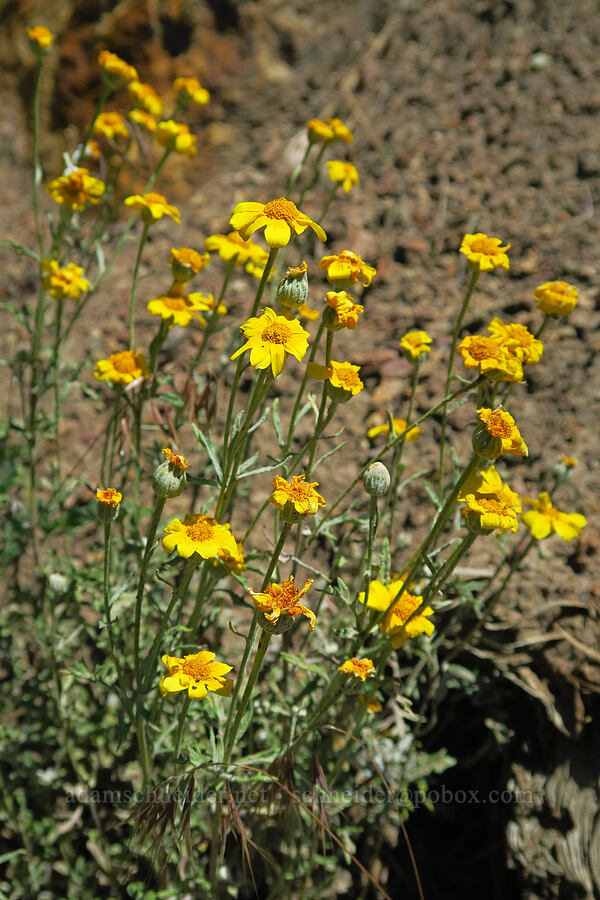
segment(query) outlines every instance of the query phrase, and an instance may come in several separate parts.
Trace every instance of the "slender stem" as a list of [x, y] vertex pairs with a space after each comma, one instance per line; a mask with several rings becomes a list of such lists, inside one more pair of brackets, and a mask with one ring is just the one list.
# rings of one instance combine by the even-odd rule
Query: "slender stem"
[[366, 552], [364, 558], [364, 567], [363, 574], [365, 599], [363, 607], [359, 617], [358, 626], [359, 631], [362, 631], [367, 611], [370, 588], [372, 577], [372, 563], [374, 543], [379, 520], [376, 496], [371, 496], [370, 500], [368, 538]]
[[94, 126], [98, 117], [100, 114], [111, 92], [111, 87], [105, 82], [103, 82], [102, 90], [92, 118], [85, 133], [84, 138], [80, 147], [77, 161], [78, 165], [82, 165], [85, 155], [85, 151], [93, 133]]
[[149, 223], [144, 223], [139, 245], [134, 269], [132, 286], [130, 299], [129, 318], [129, 350], [134, 351], [134, 323], [135, 301], [137, 290], [138, 277], [142, 254], [148, 231], [150, 226]]
[[235, 266], [235, 257], [226, 263], [224, 271], [224, 278], [220, 292], [214, 308], [211, 313], [207, 318], [202, 341], [192, 364], [192, 369], [196, 368], [200, 362], [209, 339], [218, 320], [218, 309], [222, 301]]
[[[287, 439], [285, 447], [286, 454], [290, 449], [297, 417], [302, 401], [303, 394], [308, 380], [307, 368], [306, 366], [303, 377], [291, 415]], [[315, 358], [317, 351], [325, 326], [323, 319], [322, 317], [315, 339], [312, 344], [308, 362], [313, 362]]]
[[115, 647], [114, 636], [112, 626], [110, 602], [110, 578], [112, 554], [112, 537], [111, 533], [112, 521], [104, 522], [104, 550], [103, 573], [103, 593], [105, 617], [110, 649], [111, 657], [115, 665], [118, 680], [123, 700], [127, 702], [127, 694], [123, 674]]
[[[52, 380], [54, 399], [54, 426], [55, 448], [55, 492], [59, 492], [61, 481], [61, 458], [60, 435], [60, 390], [59, 367], [59, 354], [61, 338], [61, 328], [64, 303], [64, 299], [58, 299], [56, 308], [54, 341], [52, 355]], [[62, 502], [59, 496], [58, 501], [59, 508], [62, 508]]]
[[334, 184], [326, 201], [319, 217], [319, 221], [323, 220], [338, 190], [340, 184], [339, 182]]
[[[462, 323], [469, 303], [477, 282], [480, 272], [479, 267], [472, 270], [471, 279], [460, 310], [454, 330], [450, 349], [444, 395], [448, 395], [451, 383], [454, 360], [454, 356]], [[448, 401], [443, 406], [440, 440], [438, 495], [441, 501], [443, 494], [444, 464], [445, 443], [447, 420]]]
[[166, 148], [156, 167], [154, 171], [149, 178], [144, 190], [144, 193], [150, 192], [154, 186], [159, 175], [167, 159], [172, 151]]
[[256, 316], [264, 291], [269, 279], [272, 269], [280, 248], [276, 247], [272, 247], [270, 250], [257, 291], [250, 315], [250, 318]]
[[191, 702], [189, 695], [186, 695], [182, 704], [182, 707], [179, 714], [178, 726], [175, 741], [173, 757], [174, 761], [176, 762], [179, 756], [186, 718]]
[[147, 532], [145, 548], [141, 563], [136, 595], [136, 601], [134, 617], [134, 664], [136, 685], [141, 691], [142, 679], [140, 659], [141, 616], [148, 565], [154, 549], [154, 542], [159, 522], [167, 499], [157, 496], [155, 498], [152, 516]]
[[295, 186], [302, 171], [313, 145], [309, 142], [308, 142], [302, 158], [300, 162], [292, 172], [288, 181], [287, 190], [287, 194], [289, 195]]
[[39, 188], [42, 180], [42, 172], [40, 164], [39, 141], [39, 90], [41, 75], [43, 64], [43, 57], [39, 57], [37, 61], [34, 84], [33, 105], [33, 199], [35, 226], [38, 248], [41, 258], [43, 255], [43, 240], [41, 224]]
[[258, 644], [252, 668], [249, 673], [244, 692], [238, 706], [228, 739], [225, 744], [223, 761], [226, 766], [229, 761], [230, 757], [240, 723], [248, 704], [264, 659], [272, 634], [261, 629], [261, 635]]
[[325, 143], [320, 146], [317, 156], [316, 156], [304, 186], [301, 191], [299, 196], [298, 205], [301, 205], [308, 190], [313, 183], [317, 175], [320, 163], [323, 157], [327, 145]]
[[[406, 442], [406, 433], [404, 438], [395, 445], [392, 460], [391, 467], [391, 485], [388, 493], [386, 506], [389, 508], [390, 514], [389, 532], [390, 544], [393, 547], [393, 529], [395, 514], [397, 506], [397, 493], [398, 483], [400, 476], [403, 452]], [[414, 360], [410, 394], [406, 416], [406, 422], [410, 421], [412, 413], [416, 391], [418, 384], [420, 359], [418, 357]]]

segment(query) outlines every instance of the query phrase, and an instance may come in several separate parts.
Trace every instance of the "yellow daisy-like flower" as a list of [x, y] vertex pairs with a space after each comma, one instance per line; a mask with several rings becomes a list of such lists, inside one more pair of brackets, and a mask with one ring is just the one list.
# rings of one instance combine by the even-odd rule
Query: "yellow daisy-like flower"
[[517, 513], [521, 513], [521, 504], [518, 494], [510, 489], [508, 485], [501, 483], [503, 482], [493, 466], [488, 469], [474, 474], [465, 484], [458, 496], [459, 500], [466, 503], [466, 507], [462, 511], [469, 529], [479, 532], [491, 532], [497, 530], [501, 533], [508, 530], [516, 532], [518, 527]]
[[265, 239], [271, 248], [287, 246], [293, 234], [302, 234], [309, 226], [321, 241], [326, 241], [326, 234], [319, 224], [315, 222], [297, 208], [294, 202], [282, 197], [273, 200], [266, 204], [255, 202], [244, 202], [237, 204], [232, 213], [229, 224], [239, 233], [243, 240], [248, 240], [255, 231], [261, 228], [265, 228]]
[[163, 448], [162, 452], [167, 462], [181, 471], [183, 471], [189, 467], [183, 455], [179, 454], [174, 454], [170, 448]]
[[353, 365], [348, 362], [338, 362], [332, 360], [330, 364], [330, 373], [329, 382], [332, 387], [350, 395], [345, 397], [337, 392], [332, 392], [332, 397], [337, 400], [345, 400], [357, 394], [365, 387], [359, 376], [360, 366]]
[[[422, 607], [417, 615], [407, 622], [408, 618], [421, 606], [422, 596], [410, 594], [407, 590], [403, 590], [397, 600], [391, 605], [403, 584], [404, 579], [398, 579], [386, 586], [378, 580], [370, 581], [367, 607], [380, 611], [389, 610], [379, 626], [381, 631], [392, 636], [392, 649], [398, 649], [409, 638], [413, 638], [423, 633], [429, 636], [434, 632], [434, 625], [427, 617], [433, 614], [433, 610], [430, 606]], [[365, 603], [365, 592], [361, 592], [358, 597], [359, 602]]]
[[104, 137], [110, 141], [118, 137], [129, 138], [129, 131], [123, 117], [120, 113], [109, 111], [100, 113], [96, 119], [93, 129], [93, 133]]
[[165, 655], [161, 658], [168, 674], [162, 676], [159, 682], [159, 689], [162, 696], [167, 697], [186, 690], [191, 699], [204, 699], [209, 691], [226, 696], [230, 695], [233, 685], [232, 679], [223, 677], [232, 670], [232, 666], [216, 661], [214, 652], [204, 650], [193, 654], [188, 654], [181, 658]]
[[129, 112], [129, 119], [134, 122], [150, 134], [154, 134], [156, 130], [157, 126], [156, 118], [144, 110], [134, 109]]
[[128, 91], [132, 101], [135, 105], [139, 107], [155, 119], [161, 116], [163, 111], [163, 101], [156, 91], [148, 84], [136, 80], [129, 83], [128, 87]]
[[210, 100], [210, 95], [208, 91], [202, 87], [197, 78], [193, 77], [177, 77], [174, 81], [174, 90], [184, 102], [192, 102], [202, 106], [208, 104]]
[[146, 305], [149, 313], [167, 320], [172, 319], [171, 326], [187, 327], [193, 318], [203, 321], [198, 311], [207, 312], [210, 308], [202, 294], [196, 293], [185, 295], [183, 286], [175, 282], [167, 294], [153, 299]]
[[195, 552], [204, 559], [217, 558], [223, 551], [234, 557], [237, 552], [237, 544], [230, 530], [230, 524], [222, 525], [206, 514], [186, 514], [183, 522], [177, 518], [173, 519], [164, 529], [167, 534], [162, 540], [163, 548], [169, 553], [176, 549], [179, 556], [189, 559]]
[[480, 335], [471, 335], [464, 338], [455, 349], [462, 357], [465, 368], [479, 368], [480, 373], [484, 374], [497, 381], [507, 381], [519, 383], [523, 380], [523, 371], [521, 362], [499, 338]]
[[205, 239], [205, 249], [210, 252], [218, 252], [220, 258], [227, 262], [234, 261], [235, 266], [242, 266], [249, 262], [264, 266], [269, 254], [251, 240], [243, 240], [235, 230], [227, 234], [213, 234]]
[[41, 275], [42, 287], [49, 292], [52, 297], [58, 300], [67, 299], [78, 300], [82, 294], [89, 289], [90, 283], [83, 275], [84, 270], [72, 262], [61, 268], [56, 260], [42, 259], [39, 264]]
[[[189, 293], [188, 298], [194, 302], [203, 304], [206, 312], [216, 310], [217, 315], [221, 316], [227, 313], [227, 308], [223, 303], [219, 303], [218, 308], [216, 305], [216, 301], [213, 294], [205, 295], [199, 292]], [[206, 326], [206, 321], [203, 316], [200, 316], [200, 323], [202, 326]]]
[[343, 664], [338, 667], [338, 671], [364, 682], [367, 677], [372, 677], [375, 673], [375, 668], [371, 659], [367, 658], [351, 658], [346, 660]]
[[51, 31], [47, 28], [43, 26], [36, 26], [27, 29], [27, 35], [34, 51], [41, 55], [47, 53], [53, 43], [54, 37]]
[[560, 281], [555, 281], [542, 284], [535, 289], [534, 296], [538, 308], [547, 315], [567, 316], [577, 304], [578, 292], [576, 287], [566, 282]]
[[283, 316], [279, 316], [268, 306], [261, 316], [248, 319], [240, 328], [247, 342], [231, 356], [232, 361], [250, 349], [250, 364], [257, 369], [264, 369], [270, 366], [275, 378], [283, 371], [288, 353], [301, 361], [307, 351], [309, 334], [296, 320], [288, 320]]
[[210, 265], [210, 256], [208, 253], [202, 254], [195, 250], [187, 247], [176, 249], [172, 247], [169, 261], [174, 279], [180, 283], [184, 283], [190, 280]]
[[128, 384], [140, 378], [146, 380], [150, 374], [146, 359], [142, 353], [136, 353], [130, 350], [125, 350], [109, 356], [108, 360], [100, 360], [95, 364], [94, 377], [100, 381], [109, 381], [115, 384]]
[[465, 234], [459, 250], [466, 256], [471, 268], [482, 272], [491, 271], [497, 267], [501, 267], [508, 271], [509, 261], [506, 251], [511, 247], [510, 243], [503, 247], [501, 239], [488, 237], [484, 232], [474, 234]]
[[169, 215], [178, 225], [180, 222], [180, 212], [176, 207], [169, 204], [164, 196], [155, 192], [150, 192], [143, 195], [131, 195], [125, 199], [124, 204], [140, 211], [143, 221], [147, 224], [151, 224], [161, 219], [165, 215]]
[[282, 617], [289, 620], [286, 624], [292, 624], [293, 617], [304, 614], [309, 620], [310, 631], [314, 631], [316, 620], [314, 612], [300, 602], [312, 583], [312, 579], [307, 580], [303, 588], [299, 590], [294, 583], [293, 576], [281, 583], [271, 583], [264, 592], [255, 592], [249, 589], [250, 594], [257, 608], [271, 624], [276, 625]]
[[319, 268], [326, 271], [327, 279], [335, 286], [342, 288], [347, 288], [360, 281], [364, 286], [368, 286], [376, 273], [376, 269], [366, 264], [359, 255], [349, 250], [345, 250], [337, 254], [324, 256], [318, 264]]
[[326, 123], [332, 131], [335, 138], [333, 139], [342, 141], [346, 143], [352, 143], [354, 139], [353, 135], [349, 128], [345, 125], [341, 119], [335, 117], [326, 119]]
[[96, 495], [97, 501], [100, 503], [113, 508], [119, 505], [122, 499], [122, 493], [112, 488], [105, 489], [96, 489]]
[[[326, 293], [326, 299], [329, 306], [335, 313], [335, 317], [332, 317], [331, 326], [334, 331], [345, 327], [351, 330], [355, 329], [360, 315], [364, 312], [364, 306], [355, 303], [354, 299], [346, 290], [340, 291], [330, 291]], [[330, 323], [327, 321], [328, 328]]]
[[548, 537], [551, 533], [555, 533], [565, 541], [571, 541], [574, 537], [578, 537], [587, 521], [583, 515], [576, 513], [565, 513], [553, 507], [550, 496], [547, 492], [541, 492], [536, 501], [528, 500], [527, 502], [533, 503], [533, 509], [521, 515], [522, 522], [530, 529], [532, 537], [539, 540]]
[[406, 333], [401, 339], [398, 346], [404, 351], [408, 359], [413, 361], [430, 352], [430, 346], [432, 339], [425, 330], [414, 330]]
[[109, 51], [105, 50], [100, 52], [98, 62], [108, 79], [111, 86], [115, 87], [129, 82], [138, 80], [138, 75], [136, 70], [132, 65], [128, 64], [117, 55]]
[[292, 476], [290, 483], [281, 476], [275, 475], [273, 479], [273, 490], [268, 500], [283, 513], [297, 514], [298, 516], [315, 515], [319, 508], [326, 505], [326, 501], [315, 489], [319, 483], [315, 482], [311, 483], [307, 482], [304, 474]]
[[510, 352], [514, 356], [524, 364], [534, 364], [539, 362], [542, 356], [544, 346], [542, 341], [538, 339], [523, 325], [516, 323], [505, 324], [498, 317], [494, 317], [488, 327], [488, 331], [501, 342], [502, 346], [506, 347]]
[[159, 145], [163, 146], [167, 149], [188, 156], [193, 157], [197, 154], [196, 140], [196, 136], [191, 134], [189, 128], [186, 124], [177, 123], [172, 120], [169, 120], [158, 123], [156, 133], [156, 139]]
[[494, 410], [483, 408], [477, 410], [479, 418], [489, 435], [501, 441], [501, 449], [498, 455], [509, 454], [524, 456], [528, 456], [528, 449], [516, 425], [513, 417], [506, 411], [499, 407]]
[[[372, 439], [381, 434], [389, 434], [390, 429], [389, 422], [385, 424], [371, 427], [367, 432], [367, 438]], [[405, 430], [408, 422], [402, 418], [392, 418], [393, 432], [395, 436], [402, 434]], [[421, 427], [415, 426], [408, 431], [405, 437], [405, 441], [416, 442], [422, 433]]]
[[329, 143], [335, 140], [333, 129], [325, 122], [317, 118], [312, 118], [307, 123], [308, 138], [310, 143]]
[[[243, 543], [236, 541], [236, 553], [232, 554], [226, 551], [220, 551], [217, 558], [235, 574], [240, 575], [247, 569], [245, 562], [243, 550]], [[216, 560], [215, 565], [219, 564]]]
[[326, 164], [328, 171], [328, 176], [331, 181], [337, 184], [341, 184], [345, 192], [349, 193], [353, 187], [359, 185], [359, 177], [357, 169], [352, 163], [336, 160], [334, 161], [328, 161]]
[[80, 167], [69, 173], [58, 177], [46, 185], [46, 191], [56, 202], [61, 204], [73, 211], [82, 211], [88, 204], [98, 204], [105, 191], [105, 184], [100, 180], [90, 175], [88, 169]]

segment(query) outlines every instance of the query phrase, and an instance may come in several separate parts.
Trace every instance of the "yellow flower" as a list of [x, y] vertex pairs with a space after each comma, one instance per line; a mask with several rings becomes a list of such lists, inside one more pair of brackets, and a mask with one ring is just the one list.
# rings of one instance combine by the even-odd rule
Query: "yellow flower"
[[398, 346], [402, 349], [409, 360], [415, 360], [430, 352], [430, 346], [432, 339], [425, 330], [414, 330], [406, 333], [401, 339]]
[[278, 315], [268, 306], [260, 317], [251, 317], [240, 328], [247, 342], [231, 356], [232, 361], [249, 349], [250, 353], [250, 364], [258, 369], [272, 368], [273, 376], [277, 377], [283, 370], [288, 353], [301, 361], [307, 351], [309, 333], [297, 322]]
[[309, 620], [309, 626], [311, 631], [315, 629], [316, 617], [314, 612], [300, 602], [312, 583], [311, 579], [307, 580], [303, 588], [299, 590], [293, 582], [293, 575], [281, 583], [271, 583], [264, 592], [255, 592], [249, 589], [250, 593], [257, 608], [271, 624], [276, 625], [281, 617], [288, 620], [287, 624], [292, 624], [293, 617], [304, 614]]
[[308, 483], [305, 479], [305, 474], [292, 476], [290, 483], [281, 476], [275, 475], [273, 479], [273, 491], [268, 500], [279, 509], [281, 513], [288, 512], [300, 516], [315, 515], [319, 508], [326, 505], [326, 500], [314, 489], [318, 486], [318, 482]]
[[242, 266], [249, 262], [264, 266], [269, 254], [251, 240], [243, 240], [235, 230], [227, 234], [214, 234], [205, 239], [205, 250], [212, 252], [216, 251], [225, 262], [234, 261], [235, 266]]
[[488, 327], [488, 331], [501, 342], [502, 346], [506, 347], [510, 352], [514, 356], [524, 364], [534, 364], [540, 361], [543, 351], [543, 342], [535, 337], [525, 326], [517, 323], [503, 323], [498, 317], [494, 317]]
[[105, 50], [100, 52], [98, 62], [108, 79], [111, 86], [116, 87], [125, 83], [138, 80], [138, 75], [136, 70], [133, 66], [128, 64], [117, 55], [109, 51]]
[[204, 300], [203, 295], [199, 293], [184, 295], [183, 286], [175, 282], [168, 294], [152, 299], [147, 305], [148, 312], [165, 320], [172, 319], [171, 326], [176, 325], [182, 327], [187, 327], [193, 318], [203, 321], [198, 311], [206, 311], [210, 308]]
[[532, 537], [539, 540], [548, 536], [553, 532], [566, 541], [570, 541], [575, 537], [579, 536], [580, 532], [587, 523], [586, 519], [583, 515], [575, 513], [564, 513], [553, 507], [550, 496], [547, 492], [541, 492], [538, 496], [537, 501], [529, 500], [527, 502], [533, 503], [533, 509], [525, 513], [521, 517], [523, 523], [530, 529]]
[[88, 168], [78, 168], [69, 173], [58, 177], [46, 185], [46, 190], [52, 199], [74, 211], [82, 211], [87, 204], [98, 204], [105, 191], [105, 185], [100, 179], [90, 176]]
[[208, 104], [210, 100], [210, 95], [208, 91], [201, 86], [197, 78], [193, 77], [177, 77], [174, 82], [174, 90], [184, 102], [193, 102], [202, 106]]
[[233, 684], [232, 679], [223, 677], [232, 670], [232, 666], [216, 661], [214, 652], [204, 650], [193, 654], [188, 654], [181, 658], [165, 655], [161, 658], [168, 674], [162, 676], [159, 682], [159, 689], [162, 696], [166, 697], [187, 690], [189, 697], [193, 699], [204, 699], [209, 691], [226, 696], [230, 695]]
[[359, 679], [364, 682], [367, 677], [372, 677], [375, 673], [375, 668], [371, 659], [367, 658], [362, 659], [358, 658], [351, 658], [346, 660], [343, 664], [338, 667], [338, 671], [342, 673], [353, 677]]
[[39, 264], [41, 275], [42, 287], [49, 292], [51, 296], [58, 300], [67, 299], [76, 300], [89, 289], [90, 283], [83, 275], [83, 269], [72, 262], [61, 268], [56, 260], [42, 259]]
[[159, 145], [163, 146], [167, 149], [187, 156], [194, 157], [197, 151], [196, 144], [196, 136], [191, 134], [188, 126], [184, 124], [174, 122], [172, 119], [158, 123], [156, 133], [156, 138]]
[[465, 234], [459, 250], [466, 256], [471, 268], [482, 272], [491, 271], [499, 266], [509, 270], [509, 260], [506, 252], [511, 245], [501, 246], [502, 242], [500, 238], [491, 238], [482, 232], [474, 234]]
[[173, 453], [170, 448], [163, 448], [162, 452], [165, 457], [167, 462], [181, 471], [183, 471], [188, 468], [188, 464], [185, 459], [183, 455]]
[[[222, 561], [221, 562], [235, 574], [240, 575], [246, 570], [246, 567], [243, 550], [243, 544], [236, 541], [236, 553], [232, 554], [226, 551], [221, 551], [218, 555], [217, 559]], [[217, 560], [214, 565], [218, 565]]]
[[128, 91], [132, 101], [136, 106], [140, 107], [154, 118], [162, 116], [163, 108], [163, 101], [155, 90], [148, 84], [136, 80], [129, 83], [128, 87]]
[[577, 302], [578, 296], [578, 292], [576, 287], [566, 282], [560, 281], [546, 282], [535, 289], [534, 296], [538, 308], [547, 315], [553, 315], [566, 316], [572, 311]]
[[157, 127], [157, 121], [151, 114], [143, 110], [137, 109], [130, 110], [129, 116], [130, 120], [134, 122], [149, 133], [154, 134]]
[[323, 121], [317, 118], [313, 118], [307, 122], [308, 137], [310, 143], [329, 143], [335, 140], [333, 129]]
[[365, 387], [358, 375], [361, 367], [353, 365], [348, 362], [338, 362], [332, 360], [330, 364], [330, 372], [329, 383], [333, 388], [341, 390], [348, 396], [344, 396], [337, 391], [331, 392], [331, 396], [336, 400], [342, 402], [359, 393]]
[[139, 378], [146, 380], [150, 373], [147, 363], [143, 354], [134, 352], [130, 350], [125, 350], [109, 356], [108, 360], [99, 360], [96, 364], [94, 376], [99, 381], [109, 381], [115, 384], [128, 384]]
[[516, 531], [518, 527], [517, 513], [521, 512], [521, 506], [518, 494], [510, 489], [508, 485], [502, 483], [500, 477], [493, 466], [475, 474], [466, 482], [458, 496], [459, 500], [466, 503], [466, 508], [461, 511], [470, 530], [489, 532], [497, 530], [501, 533], [507, 530]]
[[[389, 434], [390, 427], [388, 423], [382, 425], [371, 427], [367, 433], [367, 438], [372, 439], [381, 434]], [[405, 430], [408, 422], [402, 418], [392, 418], [393, 432], [395, 436], [402, 434]], [[416, 442], [422, 433], [421, 427], [415, 426], [408, 431], [405, 437], [405, 441]]]
[[[330, 291], [326, 293], [326, 298], [330, 308], [335, 311], [335, 317], [332, 316], [331, 327], [334, 331], [345, 327], [351, 330], [355, 329], [360, 315], [364, 312], [364, 306], [354, 302], [354, 298], [344, 290], [340, 291]], [[326, 323], [329, 328], [329, 321]]]
[[320, 226], [297, 208], [293, 202], [282, 197], [265, 204], [254, 202], [244, 202], [237, 204], [232, 213], [229, 224], [239, 233], [243, 240], [248, 240], [256, 230], [265, 227], [265, 239], [271, 248], [280, 248], [286, 246], [289, 242], [293, 233], [302, 234], [309, 226], [321, 241], [326, 241], [326, 234]]
[[377, 699], [371, 699], [367, 696], [363, 694], [359, 694], [356, 698], [358, 702], [362, 704], [366, 704], [368, 713], [375, 713], [380, 712], [383, 707], [381, 702]]
[[352, 143], [354, 139], [353, 135], [349, 128], [338, 118], [335, 117], [326, 119], [326, 123], [332, 131], [334, 136], [334, 140], [340, 140], [346, 143]]
[[359, 255], [349, 250], [345, 250], [337, 254], [323, 256], [318, 265], [320, 269], [326, 270], [327, 278], [331, 283], [340, 288], [347, 288], [359, 281], [365, 286], [369, 285], [376, 274], [376, 269], [366, 264]]
[[172, 248], [169, 263], [171, 267], [174, 279], [179, 282], [184, 283], [190, 280], [210, 265], [210, 256], [208, 253], [202, 254], [191, 248], [184, 247], [178, 249]]
[[170, 216], [178, 225], [180, 221], [180, 214], [177, 208], [167, 203], [166, 198], [162, 195], [154, 192], [150, 192], [143, 195], [131, 195], [125, 199], [125, 205], [130, 206], [134, 209], [141, 211], [142, 220], [147, 224], [151, 224], [159, 220], [165, 215]]
[[463, 359], [466, 368], [479, 368], [480, 373], [484, 374], [497, 381], [509, 381], [520, 383], [523, 378], [523, 369], [520, 361], [499, 338], [480, 335], [465, 336], [456, 349]]
[[[216, 302], [213, 294], [205, 295], [199, 292], [189, 293], [188, 298], [193, 302], [203, 304], [205, 311], [212, 311], [216, 310], [217, 315], [221, 316], [227, 314], [227, 308], [223, 303], [219, 303], [218, 307], [216, 307]], [[206, 321], [203, 316], [200, 316], [200, 323], [202, 326], [206, 325]]]
[[102, 155], [102, 151], [100, 146], [97, 142], [93, 140], [89, 140], [85, 148], [85, 152], [84, 156], [95, 160], [99, 160]]
[[570, 457], [566, 455], [561, 455], [559, 458], [560, 462], [562, 462], [567, 469], [574, 468], [578, 463], [578, 459]]
[[[402, 585], [404, 580], [402, 578], [386, 585], [377, 580], [370, 582], [367, 607], [380, 611], [389, 610], [379, 626], [381, 631], [393, 637], [392, 642], [393, 649], [397, 649], [404, 643], [407, 638], [412, 638], [424, 633], [430, 636], [434, 630], [434, 625], [427, 617], [433, 614], [433, 609], [428, 606], [420, 609], [417, 615], [407, 622], [412, 613], [421, 605], [422, 597], [410, 594], [407, 590], [403, 590], [397, 600], [391, 605]], [[365, 592], [361, 592], [358, 597], [359, 602], [365, 603]]]
[[98, 115], [94, 124], [93, 133], [101, 135], [109, 140], [119, 137], [129, 138], [129, 131], [122, 115], [117, 112], [103, 112]]
[[513, 417], [506, 411], [499, 407], [494, 410], [483, 408], [477, 410], [479, 418], [488, 434], [494, 438], [498, 438], [501, 442], [501, 451], [496, 455], [509, 454], [524, 456], [528, 456], [528, 449], [516, 425]]
[[163, 548], [169, 553], [176, 549], [179, 556], [189, 558], [195, 553], [205, 559], [216, 558], [224, 551], [233, 556], [237, 553], [237, 546], [228, 524], [222, 525], [208, 515], [186, 514], [183, 522], [176, 518], [171, 521], [165, 528], [166, 536], [162, 539]]
[[98, 502], [107, 506], [114, 507], [118, 506], [122, 499], [122, 493], [112, 488], [105, 489], [96, 489], [96, 497]]
[[335, 161], [328, 161], [326, 164], [328, 171], [328, 177], [333, 182], [342, 185], [344, 192], [349, 193], [353, 187], [359, 185], [359, 177], [357, 169], [352, 163], [337, 160]]
[[316, 310], [310, 307], [306, 304], [302, 304], [296, 311], [299, 316], [309, 321], [313, 321], [319, 318], [320, 313]]
[[43, 26], [36, 26], [27, 29], [27, 34], [33, 50], [40, 55], [47, 53], [53, 43], [54, 37], [50, 30]]

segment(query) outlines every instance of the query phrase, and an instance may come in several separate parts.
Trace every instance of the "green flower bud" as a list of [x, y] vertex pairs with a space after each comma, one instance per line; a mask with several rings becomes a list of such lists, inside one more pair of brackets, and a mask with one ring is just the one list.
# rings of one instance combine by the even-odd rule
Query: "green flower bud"
[[280, 280], [277, 290], [277, 299], [281, 305], [290, 308], [299, 308], [306, 302], [308, 295], [307, 265], [305, 261], [300, 266], [288, 268], [285, 277]]
[[379, 497], [383, 496], [388, 492], [391, 481], [389, 471], [383, 463], [377, 461], [371, 463], [363, 475], [362, 481], [364, 489], [370, 496]]
[[162, 451], [166, 458], [155, 470], [152, 477], [152, 486], [155, 493], [162, 498], [173, 498], [179, 496], [184, 489], [186, 482], [186, 476], [185, 471], [188, 467], [184, 457], [180, 455], [173, 454], [169, 448], [166, 448]]
[[290, 630], [294, 624], [294, 617], [289, 615], [282, 614], [275, 623], [271, 621], [260, 611], [258, 614], [258, 624], [262, 630], [273, 635], [280, 635]]

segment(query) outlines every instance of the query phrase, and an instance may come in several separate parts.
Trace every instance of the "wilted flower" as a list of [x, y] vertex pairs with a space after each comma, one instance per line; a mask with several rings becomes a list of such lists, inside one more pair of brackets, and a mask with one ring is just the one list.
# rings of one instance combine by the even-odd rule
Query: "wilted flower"
[[178, 282], [182, 283], [186, 283], [210, 265], [210, 256], [208, 253], [202, 254], [193, 249], [186, 247], [177, 249], [172, 248], [169, 262], [174, 279]]
[[490, 271], [499, 266], [507, 270], [509, 269], [509, 261], [506, 251], [511, 247], [510, 243], [503, 247], [501, 239], [488, 237], [484, 232], [474, 234], [466, 234], [461, 242], [460, 250], [466, 257], [472, 269], [483, 272]]
[[302, 234], [309, 226], [321, 241], [326, 241], [326, 234], [320, 226], [297, 208], [294, 202], [282, 197], [265, 204], [254, 202], [244, 202], [237, 204], [233, 211], [230, 221], [231, 226], [238, 231], [243, 240], [248, 240], [255, 231], [261, 228], [265, 227], [265, 239], [271, 248], [287, 246], [293, 234]]
[[294, 583], [293, 575], [281, 583], [273, 583], [266, 588], [264, 592], [255, 592], [249, 589], [250, 593], [257, 608], [264, 616], [268, 623], [281, 626], [279, 630], [284, 631], [293, 624], [294, 616], [303, 615], [309, 619], [309, 626], [311, 631], [315, 629], [316, 619], [314, 612], [300, 602], [312, 583], [311, 579], [307, 580], [303, 588], [299, 590]]
[[478, 448], [476, 444], [479, 439], [483, 442], [485, 438], [484, 431], [496, 446], [490, 448], [491, 455], [483, 458], [495, 458], [504, 454], [510, 454], [522, 456], [528, 456], [528, 449], [516, 425], [513, 417], [506, 411], [499, 407], [494, 410], [483, 408], [477, 410], [481, 425], [475, 430], [473, 440], [474, 449], [484, 456], [485, 447]]
[[326, 500], [314, 489], [318, 486], [318, 482], [307, 482], [304, 474], [293, 476], [289, 482], [281, 476], [275, 475], [273, 479], [273, 490], [269, 499], [280, 511], [285, 521], [295, 522], [307, 515], [315, 515], [319, 508], [326, 505]]
[[521, 361], [524, 365], [538, 363], [542, 356], [544, 343], [535, 337], [525, 326], [517, 323], [504, 323], [498, 317], [494, 317], [488, 327], [493, 336], [499, 340], [503, 346], [507, 348], [511, 354]]
[[93, 133], [100, 135], [109, 140], [119, 137], [129, 138], [129, 131], [122, 115], [117, 112], [103, 112], [98, 115], [94, 124]]
[[327, 327], [331, 330], [339, 330], [345, 327], [351, 330], [355, 329], [360, 315], [364, 312], [364, 306], [355, 303], [354, 299], [346, 290], [340, 291], [330, 291], [326, 293], [326, 299], [331, 312], [326, 311], [325, 316], [325, 322]]
[[359, 376], [360, 366], [353, 365], [348, 362], [338, 362], [332, 360], [330, 364], [329, 389], [330, 396], [337, 402], [344, 402], [357, 394], [365, 387]]
[[375, 673], [375, 668], [371, 659], [367, 658], [352, 658], [346, 660], [343, 664], [338, 667], [338, 671], [364, 682], [367, 677], [372, 677]]
[[105, 489], [96, 489], [96, 495], [97, 501], [108, 506], [114, 507], [118, 506], [122, 499], [122, 493], [112, 488]]
[[493, 466], [485, 470], [474, 474], [464, 485], [458, 496], [458, 500], [466, 503], [466, 507], [462, 511], [469, 529], [478, 533], [489, 533], [496, 530], [502, 533], [508, 530], [516, 532], [518, 525], [517, 513], [521, 512], [521, 506], [518, 494], [510, 489], [508, 485], [504, 484]]

